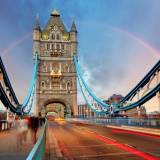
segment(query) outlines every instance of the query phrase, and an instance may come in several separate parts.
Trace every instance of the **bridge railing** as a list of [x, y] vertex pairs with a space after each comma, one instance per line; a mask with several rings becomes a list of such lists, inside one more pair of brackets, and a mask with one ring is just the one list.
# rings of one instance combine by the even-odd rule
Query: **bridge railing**
[[132, 126], [147, 127], [152, 127], [152, 128], [156, 127], [160, 128], [160, 120], [159, 118], [155, 119], [157, 118], [152, 119], [154, 118], [77, 118], [76, 120], [84, 121], [85, 122], [94, 124], [103, 125], [115, 125], [119, 126], [123, 125]]
[[0, 131], [4, 131], [9, 129], [11, 127], [7, 120], [0, 120]]
[[36, 143], [30, 152], [27, 158], [25, 159], [28, 160], [42, 160], [44, 155], [45, 150], [46, 136], [46, 132], [47, 120], [46, 120], [44, 125], [41, 130], [37, 141]]

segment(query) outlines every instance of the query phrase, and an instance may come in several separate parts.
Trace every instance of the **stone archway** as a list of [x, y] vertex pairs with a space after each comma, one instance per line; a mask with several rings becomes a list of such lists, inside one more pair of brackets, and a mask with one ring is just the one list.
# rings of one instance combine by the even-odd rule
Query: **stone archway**
[[44, 109], [45, 115], [49, 112], [53, 112], [55, 115], [55, 117], [60, 118], [64, 118], [69, 117], [71, 116], [73, 112], [71, 106], [66, 101], [59, 99], [49, 99], [51, 100], [46, 100], [48, 101], [44, 102]]

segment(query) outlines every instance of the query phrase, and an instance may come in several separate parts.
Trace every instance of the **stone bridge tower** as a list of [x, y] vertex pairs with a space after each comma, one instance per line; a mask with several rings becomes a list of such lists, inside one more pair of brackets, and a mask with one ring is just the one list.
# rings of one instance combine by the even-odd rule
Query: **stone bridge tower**
[[62, 21], [59, 13], [55, 9], [51, 14], [48, 22], [42, 31], [40, 26], [38, 17], [37, 17], [35, 26], [33, 32], [33, 56], [38, 48], [39, 54], [39, 62], [37, 74], [36, 98], [36, 110], [37, 114], [42, 113], [40, 114], [46, 113], [46, 106], [52, 103], [59, 103], [64, 106], [68, 108], [70, 115], [77, 115], [77, 85], [76, 74], [73, 61], [73, 56], [76, 52], [77, 55], [77, 31], [75, 23], [73, 21], [70, 31], [67, 31]]

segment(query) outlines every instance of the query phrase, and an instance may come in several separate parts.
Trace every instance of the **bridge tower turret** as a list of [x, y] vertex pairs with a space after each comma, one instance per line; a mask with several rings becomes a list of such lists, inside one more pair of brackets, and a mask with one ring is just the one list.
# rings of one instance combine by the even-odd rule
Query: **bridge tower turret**
[[41, 31], [39, 20], [39, 16], [37, 14], [36, 18], [36, 22], [33, 30], [33, 40], [34, 42], [33, 46], [34, 44], [33, 49], [34, 49], [33, 52], [34, 54], [37, 48], [39, 50], [40, 49], [40, 45]]
[[76, 25], [74, 20], [72, 23], [72, 24], [70, 32], [70, 40], [72, 44], [72, 53], [77, 53], [77, 30]]
[[73, 57], [73, 53], [77, 53], [77, 31], [75, 23], [73, 22], [72, 26], [70, 31], [67, 30], [61, 18], [61, 16], [55, 9], [50, 15], [49, 19], [45, 27], [41, 30], [38, 19], [36, 19], [36, 24], [33, 32], [33, 38], [34, 42], [33, 49], [33, 55], [38, 48], [39, 53], [38, 61], [39, 60], [37, 75], [36, 92], [36, 108], [37, 114], [42, 113], [47, 113], [47, 109], [54, 111], [56, 107], [54, 106], [63, 106], [67, 116], [72, 115], [77, 115], [77, 88], [76, 71], [74, 66]]

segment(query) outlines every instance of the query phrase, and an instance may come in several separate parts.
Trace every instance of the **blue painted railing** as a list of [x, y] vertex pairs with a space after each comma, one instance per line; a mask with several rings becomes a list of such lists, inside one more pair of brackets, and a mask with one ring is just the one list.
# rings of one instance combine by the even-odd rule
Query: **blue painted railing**
[[47, 120], [46, 120], [44, 125], [41, 131], [38, 139], [36, 143], [30, 152], [27, 158], [25, 159], [28, 160], [42, 160], [45, 152], [45, 148], [46, 134]]

